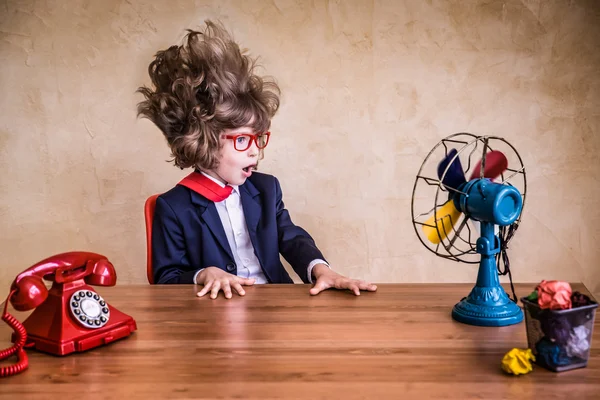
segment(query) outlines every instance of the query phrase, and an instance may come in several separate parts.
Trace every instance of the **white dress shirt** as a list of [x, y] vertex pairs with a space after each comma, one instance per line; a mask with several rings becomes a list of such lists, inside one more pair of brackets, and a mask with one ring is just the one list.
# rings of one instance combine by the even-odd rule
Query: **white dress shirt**
[[[243, 278], [255, 278], [255, 284], [264, 284], [268, 282], [253, 248], [248, 230], [240, 196], [239, 187], [235, 185], [230, 185], [233, 189], [231, 195], [226, 199], [220, 202], [214, 202], [218, 213], [237, 267], [237, 276]], [[328, 265], [324, 260], [318, 259], [314, 259], [307, 267], [308, 280], [312, 283], [312, 270], [315, 265], [321, 263]], [[221, 186], [221, 188], [226, 186], [214, 178], [203, 172], [201, 173]], [[199, 269], [194, 276], [194, 283], [198, 275], [203, 269]]]

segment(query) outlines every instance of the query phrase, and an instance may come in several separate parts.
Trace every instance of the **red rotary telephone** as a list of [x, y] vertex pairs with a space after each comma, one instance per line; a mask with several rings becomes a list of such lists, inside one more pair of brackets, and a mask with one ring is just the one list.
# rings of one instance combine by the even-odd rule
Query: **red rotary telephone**
[[[88, 285], [111, 286], [116, 285], [116, 275], [114, 267], [105, 256], [88, 252], [69, 252], [52, 256], [37, 263], [17, 276], [12, 284], [8, 298], [15, 309], [19, 311], [35, 310], [22, 324], [7, 312], [7, 301], [1, 318], [16, 331], [12, 336], [13, 346], [0, 352], [0, 361], [16, 353], [18, 361], [15, 365], [0, 368], [0, 377], [14, 375], [26, 369], [29, 363], [23, 347], [32, 347], [40, 351], [58, 355], [65, 355], [75, 352], [82, 352], [128, 336], [137, 329], [134, 319], [111, 306]], [[49, 292], [42, 279], [54, 282]]]

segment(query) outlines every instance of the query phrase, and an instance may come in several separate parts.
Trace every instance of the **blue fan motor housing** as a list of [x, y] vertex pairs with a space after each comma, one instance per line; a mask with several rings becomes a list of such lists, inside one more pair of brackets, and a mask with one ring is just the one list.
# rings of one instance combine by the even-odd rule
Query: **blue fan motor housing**
[[471, 218], [480, 221], [489, 222], [495, 225], [506, 226], [511, 224], [519, 218], [523, 205], [523, 201], [520, 192], [513, 186], [495, 183], [485, 177], [481, 179], [474, 179], [463, 184], [458, 188], [459, 192], [454, 194], [453, 198], [456, 208], [467, 215]]

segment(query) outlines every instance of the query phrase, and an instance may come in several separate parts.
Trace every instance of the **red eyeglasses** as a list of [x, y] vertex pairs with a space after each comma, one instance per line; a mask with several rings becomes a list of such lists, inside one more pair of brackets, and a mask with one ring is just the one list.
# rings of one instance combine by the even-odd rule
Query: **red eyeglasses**
[[245, 151], [250, 148], [253, 141], [259, 149], [264, 149], [267, 145], [269, 141], [270, 132], [266, 132], [259, 134], [254, 135], [248, 134], [226, 135], [223, 136], [224, 138], [233, 140], [235, 150], [240, 151]]

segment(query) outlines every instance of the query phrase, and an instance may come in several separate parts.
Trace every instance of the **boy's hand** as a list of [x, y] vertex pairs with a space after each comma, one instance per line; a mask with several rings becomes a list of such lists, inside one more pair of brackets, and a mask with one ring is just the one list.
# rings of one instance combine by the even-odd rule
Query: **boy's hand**
[[373, 284], [360, 280], [351, 279], [343, 276], [333, 271], [326, 264], [316, 264], [311, 272], [316, 279], [315, 285], [310, 290], [310, 295], [316, 295], [322, 291], [330, 288], [343, 289], [350, 289], [356, 296], [360, 296], [360, 290], [373, 291], [377, 291], [377, 286]]
[[197, 277], [197, 284], [203, 284], [204, 286], [201, 291], [197, 293], [198, 298], [206, 295], [210, 290], [210, 299], [216, 299], [220, 290], [223, 291], [225, 298], [229, 300], [232, 296], [232, 288], [241, 296], [245, 296], [245, 292], [241, 285], [249, 286], [254, 284], [255, 279], [245, 279], [228, 273], [216, 267], [207, 267], [200, 272]]

